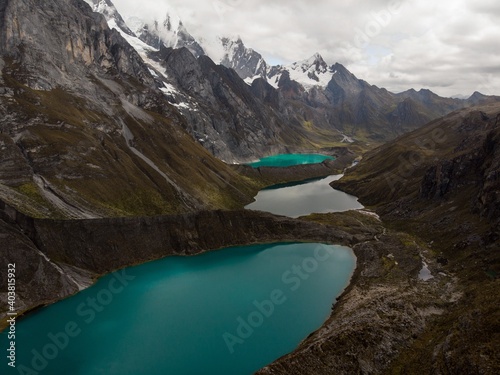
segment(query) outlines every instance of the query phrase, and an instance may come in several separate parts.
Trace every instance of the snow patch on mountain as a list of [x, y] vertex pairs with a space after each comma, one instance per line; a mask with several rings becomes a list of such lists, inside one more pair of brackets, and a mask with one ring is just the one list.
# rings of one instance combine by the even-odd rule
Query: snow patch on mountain
[[[147, 24], [137, 18], [128, 19], [132, 28], [131, 28], [124, 22], [120, 15], [116, 10], [110, 0], [89, 0], [88, 3], [93, 7], [94, 11], [100, 12], [105, 16], [110, 29], [116, 29], [121, 35], [137, 52], [148, 67], [149, 72], [156, 79], [159, 89], [167, 98], [170, 103], [178, 109], [181, 113], [187, 111], [198, 111], [195, 100], [179, 90], [168, 76], [165, 69], [160, 63], [149, 55], [158, 51], [162, 43], [165, 47], [188, 47], [189, 43], [189, 35], [178, 18], [167, 16], [160, 27], [157, 22], [153, 22], [155, 33], [149, 33]], [[178, 27], [174, 29], [171, 22], [178, 22]], [[180, 38], [184, 38], [184, 45], [179, 46]]]
[[171, 81], [166, 73], [165, 68], [161, 66], [161, 64], [148, 56], [148, 53], [157, 52], [158, 50], [145, 43], [138, 38], [125, 33], [118, 27], [113, 19], [108, 21], [108, 26], [111, 28], [115, 28], [124, 38], [138, 53], [146, 64], [149, 66], [149, 70], [153, 77], [157, 78], [161, 83], [162, 87], [158, 88], [168, 97], [170, 103], [180, 110], [198, 110], [194, 102], [179, 91], [170, 81]]

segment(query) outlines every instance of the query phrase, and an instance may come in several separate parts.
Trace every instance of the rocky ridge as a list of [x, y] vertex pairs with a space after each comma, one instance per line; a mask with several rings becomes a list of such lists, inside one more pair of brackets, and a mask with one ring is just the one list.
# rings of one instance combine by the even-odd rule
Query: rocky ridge
[[[144, 28], [145, 22], [130, 20], [137, 27], [132, 27], [140, 41], [155, 50], [141, 55], [151, 68], [165, 66], [163, 49], [186, 47], [200, 63], [207, 65], [207, 50], [222, 50], [211, 56], [215, 62], [235, 71], [230, 88], [226, 85], [222, 91], [212, 86], [212, 92], [207, 91], [207, 84], [195, 84], [190, 77], [186, 83], [179, 82], [178, 77], [185, 74], [186, 69], [178, 64], [169, 64], [166, 71], [161, 68], [157, 71], [167, 85], [164, 89], [169, 101], [179, 109], [191, 125], [188, 130], [192, 136], [217, 157], [229, 162], [249, 160], [251, 154], [267, 155], [284, 150], [302, 151], [307, 148], [341, 146], [356, 150], [369, 148], [419, 127], [430, 121], [454, 110], [482, 102], [496, 101], [500, 98], [477, 97], [466, 100], [442, 98], [426, 90], [417, 91], [412, 90], [399, 94], [392, 93], [357, 78], [339, 63], [328, 65], [319, 53], [308, 59], [285, 66], [269, 66], [258, 52], [245, 46], [241, 38], [220, 38], [218, 48], [203, 48], [203, 42], [198, 43], [184, 28], [185, 37], [180, 37], [168, 15], [164, 21], [155, 23]], [[244, 98], [243, 103], [247, 104], [248, 92], [244, 87], [251, 84], [254, 104], [242, 108], [235, 106], [230, 98]], [[220, 85], [228, 76], [223, 69], [213, 69], [211, 85]], [[120, 28], [113, 18], [108, 20], [110, 27]], [[248, 85], [234, 84], [238, 77]], [[206, 106], [207, 92], [210, 96], [210, 106]], [[200, 72], [193, 71], [193, 76], [200, 77]], [[189, 66], [196, 71], [194, 62], [190, 62]], [[229, 100], [230, 114], [225, 111]], [[144, 50], [138, 43], [129, 41]]]

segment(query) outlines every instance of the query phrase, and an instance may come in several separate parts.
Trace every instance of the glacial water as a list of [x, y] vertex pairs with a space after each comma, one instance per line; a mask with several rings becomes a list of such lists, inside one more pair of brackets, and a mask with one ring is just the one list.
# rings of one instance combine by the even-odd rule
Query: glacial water
[[[355, 265], [355, 258], [351, 250], [347, 247], [316, 244], [285, 243], [227, 248], [191, 257], [171, 257], [128, 268], [103, 277], [93, 286], [74, 296], [32, 313], [17, 322], [15, 343], [16, 351], [16, 368], [9, 368], [4, 354], [0, 370], [1, 374], [99, 375], [140, 375], [201, 375], [222, 374], [241, 375], [250, 374], [281, 356], [291, 351], [310, 333], [319, 327], [329, 315], [332, 304], [347, 285]], [[5, 354], [9, 344], [5, 329], [1, 335], [1, 347]]]
[[317, 154], [279, 154], [262, 158], [258, 161], [247, 164], [255, 168], [260, 167], [288, 167], [296, 165], [311, 164], [315, 164], [320, 163], [326, 160], [332, 160], [335, 158], [327, 155]]
[[314, 213], [319, 213], [338, 212], [363, 208], [356, 197], [334, 189], [329, 184], [333, 181], [338, 180], [343, 175], [334, 175], [329, 177], [295, 183], [277, 185], [261, 190], [254, 199], [256, 200], [244, 208], [248, 209], [264, 211], [291, 217], [297, 217]]

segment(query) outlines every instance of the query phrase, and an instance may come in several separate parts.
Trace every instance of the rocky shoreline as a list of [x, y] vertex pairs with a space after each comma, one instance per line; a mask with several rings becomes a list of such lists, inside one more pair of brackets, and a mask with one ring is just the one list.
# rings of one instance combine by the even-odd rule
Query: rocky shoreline
[[[455, 278], [448, 274], [438, 272], [434, 267], [431, 272], [436, 276], [428, 281], [419, 280], [418, 275], [422, 265], [421, 254], [425, 249], [406, 234], [386, 230], [376, 218], [365, 215], [363, 222], [367, 229], [377, 229], [377, 233], [369, 241], [361, 241], [354, 245], [353, 249], [357, 259], [357, 267], [350, 284], [333, 307], [331, 315], [321, 328], [309, 335], [294, 352], [280, 358], [256, 373], [260, 375], [269, 374], [368, 374], [391, 373], [402, 352], [413, 344], [431, 322], [441, 315], [462, 296], [457, 290]], [[358, 211], [345, 214], [315, 215], [315, 220], [338, 222], [340, 216], [361, 215]]]

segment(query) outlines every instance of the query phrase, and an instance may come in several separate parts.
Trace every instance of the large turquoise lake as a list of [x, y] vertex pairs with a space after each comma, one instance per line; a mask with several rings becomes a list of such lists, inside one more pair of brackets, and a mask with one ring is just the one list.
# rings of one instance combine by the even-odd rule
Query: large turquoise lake
[[[332, 303], [348, 284], [355, 265], [354, 253], [347, 247], [317, 244], [282, 243], [228, 248], [191, 257], [171, 257], [126, 269], [103, 277], [93, 286], [74, 296], [30, 314], [17, 322], [16, 348], [17, 352], [16, 370], [7, 366], [5, 354], [0, 368], [2, 374], [99, 375], [213, 375], [240, 375], [251, 374], [277, 358], [294, 350], [301, 341], [320, 326], [330, 314]], [[2, 349], [8, 348], [5, 330], [1, 335]]]
[[258, 161], [247, 164], [255, 168], [260, 167], [287, 167], [296, 165], [311, 164], [315, 164], [320, 163], [326, 160], [332, 160], [335, 158], [327, 155], [317, 154], [279, 154], [262, 158]]

